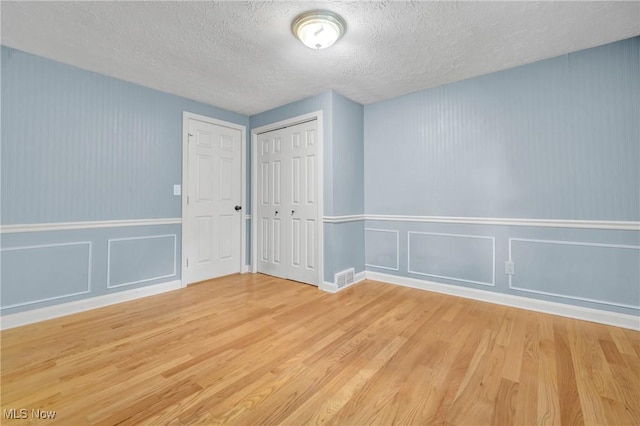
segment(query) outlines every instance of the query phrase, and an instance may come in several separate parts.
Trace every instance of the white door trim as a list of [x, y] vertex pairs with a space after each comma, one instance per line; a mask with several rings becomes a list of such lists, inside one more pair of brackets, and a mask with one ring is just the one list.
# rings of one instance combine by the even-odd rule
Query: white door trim
[[[251, 198], [252, 218], [258, 217], [252, 211], [257, 208], [257, 142], [259, 134], [285, 127], [288, 127], [315, 119], [317, 120], [318, 142], [317, 192], [318, 196], [317, 211], [318, 224], [317, 247], [316, 247], [318, 271], [317, 279], [315, 284], [320, 287], [323, 282], [323, 273], [324, 269], [323, 256], [323, 209], [323, 157], [324, 151], [323, 114], [321, 110], [309, 113], [262, 126], [251, 130]], [[257, 257], [257, 224], [255, 220], [251, 220], [251, 272], [257, 273], [257, 263], [255, 260]]]
[[[182, 131], [183, 135], [182, 146], [182, 219], [181, 260], [181, 277], [182, 287], [186, 287], [187, 283], [184, 270], [186, 266], [186, 254], [184, 248], [188, 245], [186, 240], [188, 221], [186, 216], [187, 200], [187, 194], [186, 190], [188, 181], [188, 124], [190, 119], [197, 120], [220, 126], [238, 130], [241, 132], [240, 154], [241, 158], [241, 192], [242, 208], [246, 210], [246, 152], [245, 148], [246, 142], [246, 126], [241, 125], [185, 111], [183, 111], [183, 122]], [[240, 264], [237, 270], [242, 273], [246, 271], [246, 230], [245, 213], [239, 215], [241, 222], [241, 249]]]

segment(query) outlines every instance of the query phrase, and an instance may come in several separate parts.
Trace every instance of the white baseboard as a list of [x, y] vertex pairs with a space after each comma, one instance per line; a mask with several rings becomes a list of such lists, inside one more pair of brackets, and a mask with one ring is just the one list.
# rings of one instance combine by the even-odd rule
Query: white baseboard
[[465, 298], [555, 315], [636, 330], [640, 330], [640, 317], [631, 315], [559, 303], [483, 290], [433, 282], [424, 280], [375, 272], [367, 271], [366, 278], [372, 280], [423, 290], [441, 293]]
[[183, 288], [180, 280], [175, 280], [169, 282], [108, 294], [32, 310], [8, 315], [0, 316], [0, 329], [4, 330], [51, 319], [69, 315], [93, 309], [133, 300]]
[[[582, 320], [600, 323], [635, 330], [640, 330], [640, 317], [636, 316], [570, 305], [476, 289], [445, 284], [369, 271], [364, 271], [356, 274], [354, 283], [338, 289], [335, 283], [325, 282], [321, 284], [320, 289], [327, 292], [335, 293], [367, 279], [423, 290], [431, 291], [476, 300]], [[70, 302], [4, 316], [0, 317], [0, 329], [4, 330], [115, 304], [176, 290], [183, 287], [180, 279], [168, 282]]]
[[354, 282], [345, 286], [341, 288], [337, 288], [337, 284], [330, 282], [324, 282], [318, 287], [322, 290], [331, 293], [336, 293], [356, 284], [366, 279], [366, 273], [367, 272], [363, 271], [355, 274], [354, 278]]

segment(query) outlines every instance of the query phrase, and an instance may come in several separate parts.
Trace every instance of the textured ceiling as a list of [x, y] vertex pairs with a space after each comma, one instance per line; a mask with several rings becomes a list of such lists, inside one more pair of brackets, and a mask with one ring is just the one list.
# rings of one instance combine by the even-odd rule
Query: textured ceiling
[[[261, 112], [332, 88], [363, 105], [439, 85], [634, 36], [640, 34], [640, 2], [186, 2], [1, 2], [1, 44], [83, 68], [248, 115]], [[342, 14], [348, 25], [347, 34], [331, 48], [319, 51], [308, 49], [291, 35], [290, 24], [295, 15], [313, 8], [326, 8]]]

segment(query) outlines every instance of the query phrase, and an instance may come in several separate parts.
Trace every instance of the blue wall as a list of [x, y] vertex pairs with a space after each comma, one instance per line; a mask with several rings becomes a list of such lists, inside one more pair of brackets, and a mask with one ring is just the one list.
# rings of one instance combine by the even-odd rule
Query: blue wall
[[181, 183], [182, 127], [182, 112], [188, 111], [248, 126], [248, 117], [76, 68], [2, 46], [2, 224], [16, 224], [145, 218], [176, 218], [181, 216], [181, 198], [173, 195], [173, 184]]
[[[364, 107], [365, 171], [365, 209], [367, 214], [460, 217], [640, 221], [640, 38], [635, 38], [428, 90]], [[618, 231], [379, 221], [367, 221], [365, 235], [368, 270], [633, 314], [637, 315], [640, 304], [640, 234], [636, 231]], [[509, 244], [516, 271], [510, 286], [503, 263], [509, 259]]]
[[[181, 197], [173, 195], [173, 184], [181, 184], [182, 130], [182, 112], [187, 111], [247, 126], [248, 117], [66, 65], [3, 46], [1, 50], [2, 117], [1, 122], [1, 225], [133, 219], [181, 218]], [[2, 278], [1, 294], [3, 307], [14, 306], [2, 310], [2, 315], [102, 294], [180, 279], [180, 224], [13, 234], [2, 234]]]
[[[363, 215], [364, 211], [364, 110], [363, 106], [333, 91], [333, 123], [332, 176], [333, 216], [352, 215]], [[357, 220], [352, 222], [336, 223], [325, 223], [325, 244], [329, 246], [330, 256], [325, 259], [325, 281], [334, 282], [334, 274], [353, 267], [356, 273], [365, 271], [364, 220]]]
[[[180, 218], [180, 198], [172, 195], [172, 185], [181, 182], [182, 111], [194, 112], [254, 128], [321, 109], [324, 117], [324, 216], [363, 214], [399, 215], [399, 221], [371, 220], [324, 224], [324, 281], [332, 281], [335, 273], [351, 267], [390, 274], [638, 315], [640, 304], [640, 231], [412, 222], [401, 218], [405, 215], [425, 216], [640, 221], [640, 37], [623, 41], [393, 99], [364, 107], [331, 91], [259, 114], [251, 118], [2, 47], [1, 225], [128, 219]], [[180, 224], [2, 234], [1, 305], [2, 315], [181, 278]], [[505, 260], [514, 261], [516, 274], [510, 278], [503, 272]]]
[[640, 53], [640, 37], [631, 39], [472, 79], [366, 106], [365, 111], [365, 172], [366, 210], [368, 214], [413, 214], [418, 215], [640, 221], [640, 144]]
[[332, 161], [333, 189], [333, 206], [332, 215], [351, 215], [364, 213], [364, 110], [363, 106], [333, 91], [333, 157]]

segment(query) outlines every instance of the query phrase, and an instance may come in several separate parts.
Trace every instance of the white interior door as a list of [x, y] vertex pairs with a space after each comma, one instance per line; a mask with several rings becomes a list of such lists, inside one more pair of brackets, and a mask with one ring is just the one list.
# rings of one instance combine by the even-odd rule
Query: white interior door
[[316, 120], [258, 135], [257, 163], [258, 165], [257, 187], [258, 272], [317, 285], [318, 269], [317, 239], [319, 234], [317, 187], [318, 165], [317, 156], [318, 146]]
[[258, 266], [258, 271], [267, 274], [286, 278], [286, 272], [284, 258], [283, 226], [287, 205], [283, 203], [283, 196], [287, 191], [281, 187], [288, 182], [283, 177], [283, 169], [286, 165], [283, 156], [283, 140], [286, 136], [285, 128], [260, 135], [258, 145], [259, 182], [258, 197], [259, 202], [258, 213], [258, 245], [259, 249]]
[[290, 150], [287, 160], [289, 164], [287, 176], [290, 179], [286, 188], [289, 194], [288, 216], [291, 220], [287, 222], [289, 230], [286, 241], [287, 247], [287, 278], [307, 283], [316, 283], [317, 273], [317, 260], [316, 249], [318, 229], [317, 204], [316, 192], [317, 184], [317, 122], [313, 121], [287, 128], [287, 145]]
[[241, 272], [241, 230], [242, 222], [241, 199], [242, 195], [241, 180], [241, 130], [197, 119], [188, 119], [187, 169], [186, 196], [186, 230], [188, 234], [183, 247], [186, 257], [184, 276], [187, 284], [234, 273]]

